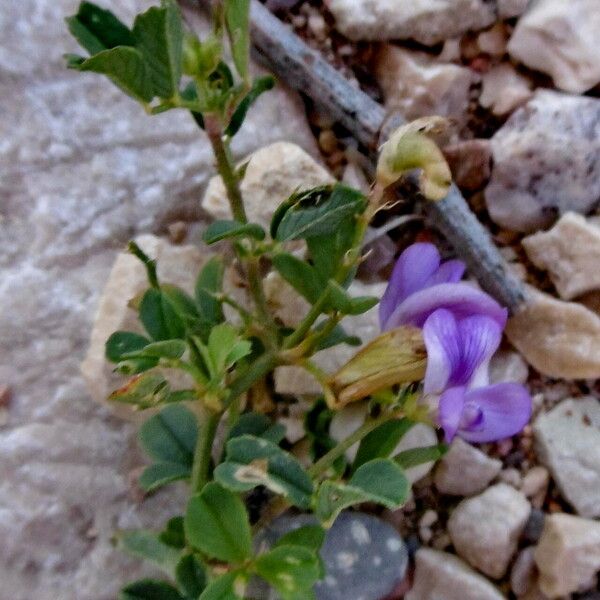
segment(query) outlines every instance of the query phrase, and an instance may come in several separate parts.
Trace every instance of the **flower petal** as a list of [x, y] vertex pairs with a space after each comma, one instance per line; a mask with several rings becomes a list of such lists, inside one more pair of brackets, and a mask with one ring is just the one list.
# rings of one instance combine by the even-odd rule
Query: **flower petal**
[[448, 260], [442, 263], [435, 273], [432, 275], [428, 281], [428, 287], [442, 283], [452, 283], [460, 281], [462, 278], [466, 269], [465, 263], [459, 260], [454, 259], [452, 260]]
[[424, 384], [424, 394], [440, 394], [446, 388], [449, 381], [455, 379], [454, 375], [461, 363], [462, 351], [459, 327], [453, 314], [445, 309], [438, 309], [429, 316], [423, 327], [423, 337], [427, 353], [427, 363]]
[[461, 419], [465, 401], [465, 387], [455, 387], [447, 390], [440, 396], [438, 411], [438, 423], [443, 428], [446, 442], [450, 443], [457, 433]]
[[468, 391], [464, 397], [465, 406], [471, 405], [481, 411], [483, 417], [480, 422], [470, 427], [460, 428], [458, 435], [467, 441], [476, 442], [488, 442], [503, 439], [514, 435], [521, 431], [528, 422], [531, 416], [532, 406], [531, 396], [524, 386], [514, 383], [502, 383]]
[[402, 252], [395, 265], [388, 285], [379, 305], [380, 326], [382, 330], [390, 329], [387, 322], [390, 316], [399, 304], [405, 300], [408, 296], [424, 288], [429, 280], [438, 269], [440, 262], [440, 256], [436, 247], [429, 243], [417, 243], [411, 245]]
[[496, 321], [503, 329], [507, 319], [507, 310], [500, 305], [486, 293], [466, 283], [459, 282], [439, 284], [415, 293], [399, 304], [386, 321], [386, 329], [394, 328], [404, 324], [408, 324], [422, 327], [426, 319], [437, 309], [444, 308], [450, 311], [459, 319], [475, 315], [485, 315]]
[[458, 322], [458, 329], [460, 340], [461, 358], [451, 374], [450, 381], [452, 385], [466, 385], [472, 380], [475, 372], [481, 367], [487, 367], [492, 356], [500, 344], [502, 336], [502, 329], [496, 321], [486, 316], [477, 315], [463, 319]]

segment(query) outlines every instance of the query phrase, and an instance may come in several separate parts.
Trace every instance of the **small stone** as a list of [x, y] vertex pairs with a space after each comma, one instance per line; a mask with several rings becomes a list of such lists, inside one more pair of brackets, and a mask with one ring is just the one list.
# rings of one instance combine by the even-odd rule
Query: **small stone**
[[600, 317], [578, 303], [561, 301], [547, 294], [530, 290], [527, 301], [517, 313], [510, 318], [506, 330], [508, 339], [529, 363], [542, 374], [555, 378], [578, 379], [596, 378], [600, 376]]
[[453, 512], [448, 522], [448, 530], [457, 553], [480, 571], [494, 578], [499, 578], [503, 576], [517, 547], [518, 540], [530, 513], [530, 506], [524, 495], [507, 485], [500, 483], [489, 488], [482, 494], [462, 501]]
[[511, 590], [519, 597], [527, 593], [535, 585], [536, 565], [534, 556], [535, 548], [533, 545], [520, 551], [511, 570], [510, 579]]
[[593, 397], [582, 398], [565, 400], [548, 413], [540, 416], [534, 423], [534, 432], [537, 452], [541, 462], [548, 467], [562, 495], [575, 509], [577, 513], [585, 517], [600, 517], [600, 401]]
[[[276, 142], [253, 153], [249, 158], [244, 178], [240, 186], [249, 220], [268, 228], [271, 217], [276, 208], [294, 192], [305, 190], [334, 181], [331, 175], [299, 146], [286, 142]], [[210, 180], [201, 206], [216, 219], [231, 219], [231, 213], [224, 186], [220, 177], [216, 176]]]
[[322, 15], [317, 12], [312, 12], [308, 17], [308, 28], [318, 40], [324, 40], [327, 36], [327, 26], [325, 21]]
[[505, 26], [501, 23], [496, 23], [493, 27], [486, 31], [480, 33], [477, 38], [477, 44], [481, 52], [483, 52], [491, 56], [500, 57], [504, 55], [506, 51], [507, 37], [507, 32]]
[[474, 191], [482, 189], [489, 180], [491, 172], [491, 148], [489, 140], [478, 139], [468, 140], [445, 146], [443, 150], [445, 156], [451, 169], [454, 181], [462, 189], [470, 191]]
[[507, 19], [519, 16], [525, 12], [530, 1], [531, 0], [498, 0], [498, 14], [501, 19]]
[[182, 243], [185, 239], [187, 235], [188, 229], [188, 224], [182, 221], [177, 221], [168, 225], [169, 241], [174, 244], [178, 244]]
[[532, 85], [530, 80], [517, 72], [510, 63], [501, 63], [484, 74], [482, 80], [482, 92], [479, 99], [481, 106], [491, 109], [492, 113], [499, 116], [505, 115], [527, 102], [533, 96]]
[[493, 158], [492, 176], [484, 194], [491, 218], [504, 228], [515, 231], [529, 232], [550, 225], [559, 215], [569, 211], [587, 213], [596, 206], [600, 197], [600, 99], [574, 96], [546, 90], [538, 90], [527, 104], [515, 111], [491, 139]]
[[416, 567], [413, 588], [405, 595], [405, 600], [504, 600], [504, 595], [484, 577], [477, 573], [455, 555], [426, 548], [420, 548], [416, 554]]
[[459, 438], [455, 438], [452, 442], [448, 451], [439, 462], [434, 472], [434, 483], [439, 491], [446, 494], [460, 496], [468, 496], [482, 492], [498, 474], [503, 466], [500, 460], [491, 458], [481, 451]]
[[419, 537], [424, 544], [429, 544], [433, 537], [433, 532], [431, 528], [429, 527], [419, 527]]
[[543, 533], [535, 552], [535, 560], [540, 572], [539, 584], [542, 591], [549, 596], [553, 598], [582, 590], [589, 586], [594, 576], [600, 569], [600, 523], [596, 521], [562, 513], [547, 516]]
[[529, 543], [537, 543], [542, 533], [545, 520], [545, 513], [541, 510], [533, 507], [522, 534], [522, 539]]
[[437, 62], [424, 53], [405, 49], [387, 43], [381, 49], [376, 58], [375, 75], [382, 89], [386, 106], [390, 110], [397, 110], [408, 120], [433, 114], [450, 117], [463, 121], [466, 117], [469, 101], [469, 91], [473, 76], [469, 69], [454, 64]]
[[337, 139], [333, 131], [329, 129], [327, 129], [320, 132], [318, 141], [321, 149], [325, 154], [331, 154], [337, 149], [338, 143]]
[[562, 216], [552, 229], [526, 237], [522, 241], [528, 256], [535, 266], [548, 272], [561, 298], [569, 300], [587, 292], [600, 289], [600, 270], [598, 266], [600, 259], [600, 227], [578, 214], [569, 212]]
[[521, 476], [519, 471], [515, 468], [508, 468], [502, 470], [499, 474], [498, 479], [504, 483], [511, 486], [517, 490], [521, 488], [522, 482]]
[[[330, 435], [337, 443], [346, 438], [362, 425], [367, 414], [369, 404], [365, 402], [351, 404], [337, 411], [332, 420], [330, 427]], [[437, 443], [437, 435], [434, 428], [422, 423], [417, 423], [403, 436], [391, 455], [414, 448], [431, 446]], [[425, 477], [433, 468], [435, 463], [433, 461], [404, 470], [409, 482], [414, 483]], [[356, 443], [346, 451], [346, 457], [348, 461], [353, 462], [360, 444]]]
[[530, 8], [519, 20], [508, 46], [511, 56], [522, 62], [530, 68], [544, 72], [551, 76], [559, 89], [574, 93], [582, 93], [590, 89], [600, 82], [600, 65], [597, 55], [598, 32], [600, 31], [600, 15], [597, 0], [575, 0], [569, 3], [562, 0], [540, 0], [531, 4]]
[[529, 368], [526, 362], [519, 353], [511, 350], [500, 350], [492, 358], [490, 364], [490, 383], [494, 384], [496, 383], [511, 382], [523, 384], [527, 382], [529, 375]]
[[484, 0], [423, 0], [419, 2], [404, 2], [400, 3], [396, 0], [379, 0], [375, 2], [368, 0], [329, 0], [328, 7], [336, 21], [336, 27], [343, 34], [353, 40], [384, 40], [412, 39], [427, 45], [432, 45], [460, 35], [466, 31], [483, 29], [495, 21], [495, 5]]
[[438, 516], [437, 512], [431, 509], [427, 509], [419, 520], [419, 527], [430, 527], [436, 523], [438, 519]]
[[438, 61], [444, 63], [459, 62], [461, 57], [460, 44], [460, 38], [453, 38], [445, 41], [441, 52], [437, 57]]
[[521, 490], [527, 498], [532, 498], [540, 494], [545, 494], [549, 483], [549, 471], [544, 467], [538, 465], [529, 470], [522, 479]]

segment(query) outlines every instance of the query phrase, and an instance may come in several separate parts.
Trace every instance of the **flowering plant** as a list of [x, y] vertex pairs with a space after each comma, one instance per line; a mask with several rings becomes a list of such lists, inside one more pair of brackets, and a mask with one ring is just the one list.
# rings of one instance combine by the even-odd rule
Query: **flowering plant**
[[[245, 168], [234, 165], [229, 146], [255, 99], [274, 84], [270, 76], [252, 80], [249, 73], [248, 0], [214, 1], [213, 30], [203, 41], [185, 28], [174, 0], [166, 0], [136, 17], [132, 29], [96, 5], [83, 1], [77, 14], [67, 20], [70, 30], [90, 56], [67, 56], [70, 69], [102, 73], [152, 115], [177, 108], [189, 111], [210, 142], [234, 218], [213, 222], [202, 236], [208, 245], [229, 239], [244, 275], [250, 301], [242, 305], [223, 289], [225, 263], [219, 256], [207, 262], [197, 277], [194, 296], [158, 279], [155, 261], [133, 242], [128, 248], [146, 267], [149, 288], [131, 302], [139, 314], [140, 331], [117, 331], [106, 341], [106, 358], [131, 379], [109, 397], [111, 401], [156, 411], [140, 428], [140, 443], [154, 462], [141, 474], [140, 485], [149, 493], [181, 479], [190, 485], [186, 514], [176, 515], [158, 531], [124, 531], [115, 536], [120, 547], [161, 567], [168, 580], [140, 580], [124, 587], [121, 599], [205, 600], [242, 598], [249, 579], [257, 576], [273, 586], [284, 600], [313, 598], [313, 587], [324, 575], [318, 552], [326, 531], [342, 510], [368, 501], [393, 509], [403, 505], [411, 490], [403, 469], [439, 458], [446, 451], [443, 443], [394, 455], [387, 436], [398, 440], [419, 419], [427, 419], [443, 428], [447, 443], [457, 434], [470, 441], [490, 441], [517, 433], [529, 419], [530, 400], [525, 388], [510, 384], [488, 385], [488, 362], [500, 343], [507, 312], [486, 294], [460, 281], [466, 267], [459, 261], [443, 262], [432, 244], [415, 244], [402, 252], [380, 305], [382, 335], [364, 347], [336, 373], [324, 373], [311, 358], [320, 349], [357, 342], [340, 325], [345, 316], [361, 314], [378, 304], [378, 297], [353, 297], [347, 289], [355, 276], [367, 225], [381, 206], [382, 190], [408, 170], [420, 168], [423, 195], [433, 201], [444, 196], [450, 182], [449, 169], [423, 123], [416, 122], [396, 132], [382, 148], [375, 185], [369, 197], [338, 183], [283, 197], [268, 230], [248, 220], [240, 187]], [[326, 404], [318, 398], [304, 425], [313, 442], [310, 466], [303, 465], [284, 441], [285, 429], [264, 412], [246, 410], [245, 396], [265, 387], [274, 368], [284, 365], [300, 366], [319, 379]], [[269, 491], [254, 530], [291, 506], [314, 514], [317, 523], [289, 533], [267, 550], [255, 547], [246, 498], [257, 486]], [[267, 305], [261, 272], [273, 268], [311, 307], [293, 330], [281, 323]], [[369, 411], [360, 427], [336, 445], [321, 424], [347, 403], [369, 399]], [[359, 451], [353, 464], [339, 464], [346, 450], [359, 442]], [[229, 39], [233, 67], [223, 60], [224, 37]], [[291, 240], [304, 246], [304, 257], [288, 251]], [[165, 375], [165, 368], [183, 373], [176, 382]], [[238, 315], [227, 320], [226, 306]]]

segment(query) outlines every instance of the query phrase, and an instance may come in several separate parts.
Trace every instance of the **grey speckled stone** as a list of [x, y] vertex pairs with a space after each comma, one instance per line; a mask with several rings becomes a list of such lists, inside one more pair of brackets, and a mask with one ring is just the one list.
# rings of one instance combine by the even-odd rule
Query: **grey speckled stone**
[[600, 99], [579, 97], [540, 89], [527, 104], [515, 112], [491, 140], [494, 164], [491, 179], [485, 191], [485, 198], [492, 220], [507, 229], [526, 232], [533, 231], [551, 224], [560, 214], [569, 211], [586, 213], [598, 205], [600, 197]]

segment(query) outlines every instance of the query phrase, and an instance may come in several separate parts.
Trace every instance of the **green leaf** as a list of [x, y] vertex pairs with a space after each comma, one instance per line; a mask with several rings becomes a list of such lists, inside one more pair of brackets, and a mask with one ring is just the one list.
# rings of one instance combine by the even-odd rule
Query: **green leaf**
[[118, 46], [100, 52], [80, 63], [76, 68], [81, 71], [90, 71], [106, 75], [116, 85], [126, 93], [142, 103], [149, 103], [154, 96], [152, 82], [142, 55], [137, 49], [127, 46]]
[[351, 298], [350, 303], [349, 309], [347, 314], [352, 315], [358, 315], [362, 314], [366, 312], [378, 304], [380, 300], [378, 297], [368, 296], [360, 296]]
[[168, 521], [164, 530], [159, 535], [159, 539], [164, 543], [172, 547], [181, 549], [185, 548], [184, 518], [181, 516], [177, 516], [172, 518]]
[[[333, 410], [329, 408], [323, 398], [319, 398], [305, 415], [304, 423], [304, 427], [311, 445], [310, 449], [313, 460], [317, 460], [334, 448], [338, 444], [329, 436], [330, 425], [334, 414]], [[335, 472], [342, 475], [346, 468], [346, 461], [344, 456], [340, 456], [334, 463]]]
[[313, 304], [317, 301], [324, 289], [323, 283], [315, 270], [312, 266], [290, 254], [286, 253], [279, 253], [273, 257], [272, 261], [275, 268], [284, 279], [299, 293], [311, 303]]
[[77, 14], [66, 19], [69, 30], [79, 43], [83, 47], [92, 55], [96, 54], [104, 50], [113, 48], [117, 46], [133, 46], [135, 41], [131, 32], [111, 11], [103, 9], [91, 2], [81, 2]]
[[111, 393], [108, 400], [133, 405], [139, 409], [145, 409], [154, 407], [166, 401], [170, 391], [168, 383], [164, 377], [157, 373], [144, 373], [146, 374], [137, 375], [128, 381], [125, 385]]
[[167, 340], [175, 338], [183, 338], [185, 334], [185, 324], [184, 320], [176, 310], [171, 299], [162, 289], [149, 288], [144, 294], [140, 303], [139, 310], [139, 317], [149, 335], [155, 340]]
[[232, 138], [238, 132], [242, 125], [249, 109], [254, 102], [265, 92], [272, 89], [275, 84], [275, 79], [269, 75], [255, 79], [250, 90], [240, 102], [235, 110], [225, 131], [225, 134]]
[[[215, 325], [224, 321], [224, 317], [221, 301], [214, 297], [222, 291], [224, 272], [224, 267], [223, 260], [219, 257], [212, 257], [204, 266], [200, 272], [195, 285], [195, 293], [196, 305], [202, 322], [206, 324], [208, 331]], [[209, 336], [207, 332], [204, 341]]]
[[193, 554], [183, 556], [177, 565], [175, 573], [175, 578], [179, 588], [183, 590], [186, 596], [190, 600], [196, 600], [205, 588], [207, 580], [205, 567]]
[[204, 591], [200, 596], [198, 600], [243, 600], [243, 597], [235, 591], [239, 590], [241, 595], [245, 586], [245, 577], [238, 572], [234, 571], [226, 574], [210, 582]]
[[313, 488], [312, 481], [297, 459], [268, 440], [248, 435], [232, 438], [227, 444], [227, 457], [225, 462], [221, 464], [215, 469], [214, 476], [222, 485], [234, 491], [240, 492], [249, 490], [259, 485], [263, 485], [272, 491], [285, 497], [294, 505], [306, 509], [310, 507], [310, 501]]
[[325, 537], [325, 529], [319, 525], [307, 525], [293, 530], [284, 535], [276, 542], [275, 547], [280, 546], [302, 546], [314, 552], [318, 552], [323, 544]]
[[316, 193], [312, 195], [306, 193], [286, 211], [277, 227], [275, 236], [278, 241], [286, 241], [330, 234], [334, 233], [341, 223], [350, 216], [359, 214], [364, 210], [366, 203], [364, 196], [358, 191], [340, 184], [327, 188], [330, 193], [323, 193], [323, 188], [318, 188]]
[[180, 288], [174, 285], [168, 284], [162, 284], [160, 289], [173, 309], [182, 320], [187, 323], [195, 321], [199, 316], [196, 304], [193, 298]]
[[191, 545], [210, 557], [223, 561], [236, 564], [242, 563], [251, 556], [251, 532], [247, 514], [243, 502], [234, 494], [217, 483], [211, 482], [204, 487], [200, 494], [194, 495], [189, 501], [185, 518], [185, 526], [186, 538]]
[[222, 323], [212, 328], [209, 335], [208, 344], [208, 351], [213, 368], [213, 373], [218, 374], [223, 373], [244, 357], [250, 354], [252, 349], [251, 344], [248, 340], [241, 340], [238, 333], [234, 327], [227, 323]]
[[306, 598], [306, 592], [310, 591], [312, 587], [320, 577], [321, 572], [319, 560], [316, 553], [305, 547], [299, 546], [278, 545], [270, 551], [259, 556], [255, 561], [256, 572], [276, 589], [284, 600], [296, 600], [300, 598]]
[[140, 350], [152, 342], [147, 338], [137, 333], [124, 331], [117, 331], [110, 336], [105, 345], [105, 355], [108, 360], [114, 363], [121, 362], [126, 354]]
[[148, 455], [159, 462], [175, 464], [191, 468], [198, 434], [197, 424], [195, 415], [188, 409], [181, 405], [175, 404], [166, 407], [159, 413], [147, 420], [140, 429], [138, 436], [140, 443]]
[[262, 241], [265, 237], [265, 232], [261, 226], [253, 223], [243, 223], [233, 220], [217, 220], [208, 226], [203, 235], [203, 241], [208, 244], [212, 244], [225, 239], [244, 237], [250, 237]]
[[115, 537], [117, 548], [136, 557], [141, 558], [154, 564], [171, 577], [174, 577], [176, 568], [181, 558], [181, 551], [178, 550], [162, 542], [158, 534], [150, 531], [142, 530], [137, 530], [133, 531], [123, 531], [118, 533]]
[[250, 47], [249, 24], [249, 20], [250, 0], [226, 0], [224, 5], [225, 17], [225, 23], [230, 42], [233, 61], [238, 72], [242, 79], [246, 79], [248, 72], [248, 67]]
[[183, 32], [180, 13], [176, 4], [171, 0], [162, 0], [162, 7], [153, 7], [136, 17], [133, 28], [133, 34], [135, 38], [137, 47], [141, 53], [147, 66], [147, 70], [151, 79], [154, 95], [167, 99], [171, 98], [177, 93], [181, 77], [183, 42]]
[[365, 502], [374, 502], [391, 509], [398, 508], [407, 500], [410, 488], [409, 483], [401, 468], [392, 460], [380, 458], [366, 463], [359, 467], [347, 484], [326, 481], [321, 484], [317, 493], [315, 513], [321, 521], [327, 524], [331, 524], [342, 510], [348, 507]]
[[[361, 338], [347, 334], [341, 325], [337, 325], [331, 332], [329, 335], [322, 339], [320, 341], [316, 347], [315, 351], [326, 349], [341, 344], [346, 344], [352, 346], [357, 346], [361, 344]], [[325, 325], [326, 321], [322, 321], [315, 329], [317, 331], [321, 330], [324, 325]]]
[[166, 582], [145, 579], [130, 584], [121, 590], [119, 594], [118, 600], [185, 600], [174, 587]]
[[177, 359], [182, 357], [187, 348], [186, 343], [182, 340], [174, 339], [155, 342], [150, 342], [146, 339], [147, 343], [145, 347], [138, 351], [136, 350], [125, 353], [124, 358], [149, 358], [158, 358]]
[[444, 456], [448, 450], [448, 446], [445, 444], [439, 444], [430, 446], [410, 449], [401, 452], [392, 458], [401, 468], [406, 469], [437, 460]]
[[394, 450], [404, 435], [411, 429], [414, 424], [411, 420], [404, 418], [403, 419], [391, 420], [384, 423], [363, 438], [359, 446], [353, 465], [354, 471], [364, 464], [376, 458], [387, 458]]
[[232, 439], [244, 435], [250, 435], [269, 440], [277, 445], [285, 436], [286, 432], [285, 428], [282, 424], [273, 422], [270, 418], [263, 414], [250, 412], [241, 415], [235, 425], [231, 428], [228, 439]]
[[191, 468], [185, 465], [173, 463], [166, 463], [161, 462], [148, 466], [142, 473], [138, 481], [139, 485], [147, 492], [153, 491], [163, 486], [178, 480], [187, 479], [191, 476]]

